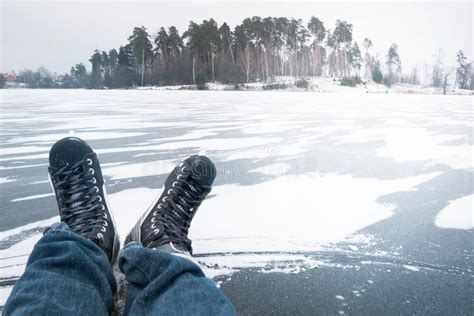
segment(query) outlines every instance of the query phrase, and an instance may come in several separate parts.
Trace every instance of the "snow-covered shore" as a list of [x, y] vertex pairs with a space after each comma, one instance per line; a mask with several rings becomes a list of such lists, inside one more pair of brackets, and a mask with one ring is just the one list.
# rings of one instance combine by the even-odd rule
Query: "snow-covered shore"
[[[404, 84], [395, 84], [388, 88], [382, 84], [378, 84], [369, 79], [362, 79], [364, 83], [360, 84], [355, 87], [341, 86], [340, 79], [317, 77], [307, 77], [303, 78], [287, 77], [276, 77], [270, 83], [260, 82], [252, 83], [241, 85], [236, 89], [235, 85], [210, 82], [206, 84], [206, 90], [217, 91], [233, 91], [238, 90], [247, 91], [261, 91], [266, 90], [265, 87], [269, 85], [276, 84], [285, 85], [285, 88], [275, 89], [271, 89], [274, 91], [302, 91], [331, 93], [361, 93], [406, 94], [417, 94], [434, 95], [443, 94], [443, 89], [420, 85]], [[153, 86], [137, 87], [138, 90], [194, 90], [197, 88], [193, 85], [173, 85], [171, 86]], [[447, 87], [447, 94], [452, 95], [473, 95], [474, 91], [470, 90]], [[308, 83], [308, 88], [300, 88], [295, 85], [295, 81], [305, 79]]]

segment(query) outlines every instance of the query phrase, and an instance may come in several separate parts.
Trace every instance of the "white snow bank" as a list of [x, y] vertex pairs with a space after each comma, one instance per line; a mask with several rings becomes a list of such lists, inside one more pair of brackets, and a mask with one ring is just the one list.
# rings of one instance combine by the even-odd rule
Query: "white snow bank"
[[461, 229], [472, 229], [474, 226], [474, 195], [472, 194], [460, 198], [453, 201], [447, 206], [436, 216], [435, 223], [438, 227], [444, 228]]

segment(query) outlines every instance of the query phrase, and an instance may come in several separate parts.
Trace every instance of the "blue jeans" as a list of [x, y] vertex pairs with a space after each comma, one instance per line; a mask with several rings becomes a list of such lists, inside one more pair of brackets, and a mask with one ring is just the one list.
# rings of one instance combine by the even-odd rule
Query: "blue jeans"
[[[86, 238], [70, 231], [66, 224], [60, 222], [47, 230], [35, 246], [29, 258], [25, 272], [15, 285], [4, 307], [4, 315], [107, 315], [113, 310], [113, 297], [117, 288], [112, 268], [105, 253], [95, 244]], [[119, 266], [129, 282], [125, 310], [125, 314], [136, 315], [234, 315], [235, 311], [228, 299], [217, 289], [212, 280], [206, 278], [198, 265], [187, 259], [157, 250], [147, 249], [136, 243], [130, 243], [122, 251], [119, 258]]]

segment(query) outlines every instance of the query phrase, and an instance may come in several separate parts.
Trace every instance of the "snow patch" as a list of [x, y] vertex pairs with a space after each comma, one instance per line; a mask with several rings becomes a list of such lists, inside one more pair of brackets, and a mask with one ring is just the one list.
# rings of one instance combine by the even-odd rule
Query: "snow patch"
[[156, 160], [158, 161], [145, 162], [147, 163], [129, 164], [116, 166], [105, 168], [103, 168], [103, 174], [109, 177], [113, 180], [136, 178], [155, 175], [166, 174], [170, 173], [177, 163], [173, 160]]
[[44, 228], [48, 227], [57, 222], [59, 222], [59, 216], [55, 216], [53, 217], [45, 220], [39, 221], [21, 226], [17, 227], [13, 229], [1, 232], [0, 233], [0, 241], [5, 239], [8, 237], [16, 235], [29, 230], [40, 228]]
[[[0, 166], [0, 170], [6, 170], [19, 169], [30, 168], [43, 166], [47, 166], [49, 164], [35, 164], [31, 165], [26, 165], [20, 166], [6, 167]], [[16, 163], [15, 161], [11, 163]]]
[[417, 267], [412, 265], [403, 265], [404, 268], [408, 270], [417, 272], [421, 270]]
[[0, 184], [5, 183], [13, 182], [17, 180], [12, 179], [8, 177], [4, 178], [5, 177], [0, 177]]
[[251, 170], [248, 172], [254, 172], [261, 173], [267, 175], [275, 175], [277, 176], [282, 175], [286, 173], [291, 169], [291, 165], [287, 163], [275, 163], [273, 164], [267, 165], [262, 167]]
[[315, 174], [309, 174], [298, 176], [285, 176], [263, 183], [251, 186], [225, 185], [215, 187], [212, 192], [215, 196], [204, 202], [195, 216], [189, 237], [194, 241], [194, 253], [205, 253], [274, 250], [287, 251], [307, 250], [323, 243], [339, 241], [360, 229], [392, 215], [393, 206], [380, 204], [376, 202], [379, 197], [392, 192], [397, 192], [411, 187], [435, 177], [439, 172], [402, 179], [392, 180], [381, 180], [366, 178], [354, 178], [348, 175], [326, 174], [325, 178]]
[[43, 198], [47, 197], [52, 196], [55, 194], [53, 193], [45, 193], [47, 194], [42, 194], [29, 196], [21, 198], [14, 199], [9, 202], [17, 202], [30, 200]]
[[441, 145], [443, 142], [459, 138], [459, 135], [446, 135], [429, 132], [425, 129], [420, 127], [391, 127], [386, 130], [387, 135], [384, 138], [386, 145], [376, 149], [379, 156], [392, 158], [399, 162], [406, 162], [410, 161], [423, 160], [427, 161], [431, 164], [445, 164], [454, 169], [466, 169], [473, 168], [473, 164], [474, 146], [468, 144], [456, 146]]
[[40, 184], [49, 183], [49, 180], [41, 180], [37, 181], [29, 182], [28, 185]]
[[14, 155], [28, 153], [45, 152], [49, 151], [49, 147], [29, 146], [26, 146], [22, 147], [5, 147], [1, 148], [1, 155]]
[[3, 306], [6, 302], [13, 288], [14, 287], [0, 287], [0, 305]]
[[474, 226], [474, 193], [460, 198], [450, 202], [451, 203], [438, 213], [435, 220], [435, 225], [441, 228], [462, 229], [472, 229]]
[[199, 262], [206, 272], [213, 276], [233, 273], [242, 269], [249, 269], [264, 273], [290, 273], [297, 274], [326, 264], [319, 260], [314, 259], [308, 256], [296, 254], [231, 254], [223, 255], [218, 255], [201, 257], [197, 258]]

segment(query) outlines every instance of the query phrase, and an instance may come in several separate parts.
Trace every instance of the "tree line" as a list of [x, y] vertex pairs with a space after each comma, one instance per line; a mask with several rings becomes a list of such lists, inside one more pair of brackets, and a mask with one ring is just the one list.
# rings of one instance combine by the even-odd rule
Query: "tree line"
[[[353, 25], [345, 21], [338, 20], [332, 28], [327, 27], [321, 20], [313, 16], [306, 24], [300, 19], [281, 17], [269, 17], [263, 18], [256, 16], [244, 20], [232, 30], [227, 23], [219, 24], [211, 18], [200, 23], [190, 22], [187, 29], [181, 34], [175, 26], [161, 27], [153, 37], [144, 26], [134, 28], [125, 45], [106, 51], [95, 50], [89, 60], [92, 69], [88, 73], [84, 64], [78, 64], [71, 68], [70, 72], [60, 76], [60, 80], [54, 82], [53, 86], [68, 88], [124, 88], [136, 86], [190, 84], [201, 85], [209, 80], [234, 85], [260, 81], [266, 82], [277, 76], [305, 77], [318, 76], [341, 78], [371, 78], [378, 83], [384, 83], [388, 86], [394, 83], [419, 83], [418, 72], [416, 68], [408, 75], [402, 73], [402, 65], [397, 44], [392, 44], [382, 59], [372, 51], [373, 43], [366, 37], [360, 45], [353, 38]], [[463, 89], [473, 85], [471, 65], [461, 50], [456, 57], [459, 65], [455, 74], [457, 85]], [[18, 77], [33, 87], [44, 87], [52, 84], [46, 69], [41, 69], [37, 72], [23, 71]], [[439, 63], [433, 69], [433, 86], [440, 86], [446, 79]]]
[[[113, 49], [108, 52], [96, 50], [89, 60], [92, 66], [90, 86], [95, 88], [108, 87], [127, 87], [135, 85], [148, 85], [198, 84], [203, 81], [215, 81], [232, 84], [266, 81], [277, 76], [289, 76], [293, 77], [312, 76], [344, 77], [349, 76], [370, 76], [372, 70], [381, 68], [379, 59], [371, 55], [372, 41], [366, 38], [361, 45], [353, 41], [353, 25], [347, 22], [338, 20], [332, 30], [326, 27], [320, 19], [313, 17], [305, 25], [301, 19], [281, 17], [269, 17], [263, 18], [255, 16], [245, 19], [232, 30], [226, 22], [220, 25], [212, 18], [199, 24], [191, 21], [188, 27], [181, 35], [175, 26], [161, 27], [153, 38], [144, 26], [134, 28], [132, 35], [128, 39], [128, 43], [117, 50]], [[388, 71], [386, 81], [395, 82], [401, 70], [401, 63], [395, 43], [390, 49], [387, 58]]]

